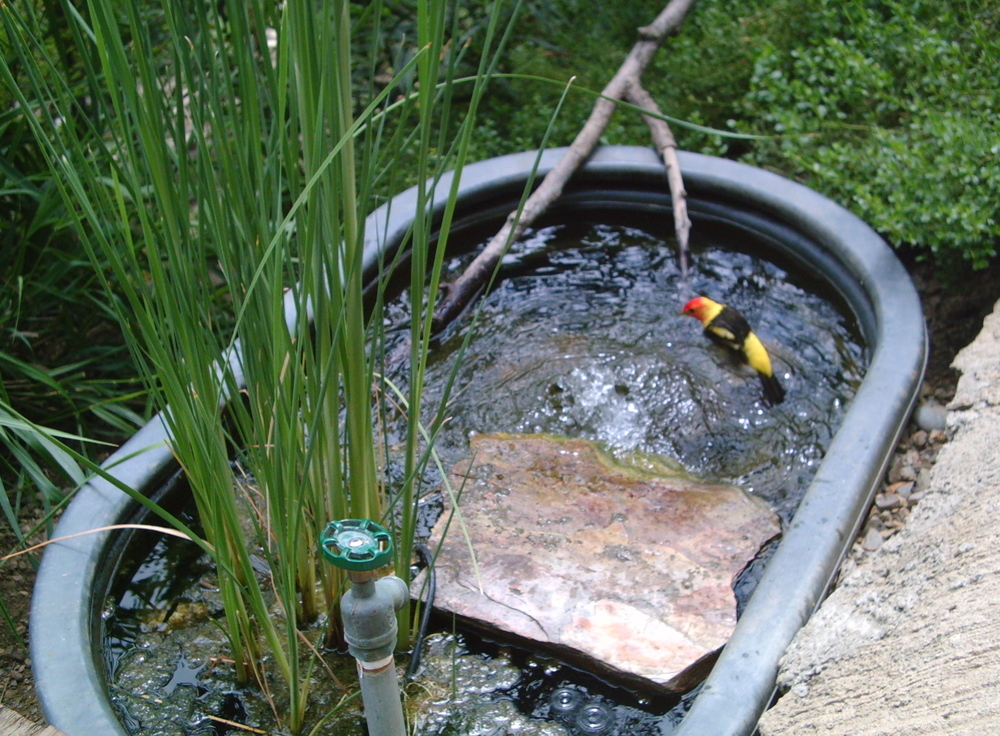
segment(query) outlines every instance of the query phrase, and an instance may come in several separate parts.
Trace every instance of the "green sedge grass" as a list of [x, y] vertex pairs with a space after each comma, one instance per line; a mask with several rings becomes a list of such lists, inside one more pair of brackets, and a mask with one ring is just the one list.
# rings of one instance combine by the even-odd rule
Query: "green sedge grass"
[[[501, 47], [499, 3], [485, 23], [484, 49], [462, 120], [453, 99], [463, 45], [456, 14], [433, 0], [417, 0], [417, 38], [411, 57], [384, 86], [372, 81], [385, 62], [353, 44], [359, 28], [377, 37], [382, 7], [375, 2], [359, 18], [348, 1], [291, 0], [281, 6], [262, 0], [227, 6], [224, 18], [215, 3], [165, 3], [158, 7], [90, 0], [85, 14], [69, 11], [69, 30], [83, 57], [94, 98], [88, 115], [38, 38], [31, 8], [0, 8], [18, 62], [27, 72], [29, 94], [19, 93], [76, 229], [114, 302], [131, 351], [172, 435], [170, 449], [189, 478], [205, 535], [199, 542], [214, 558], [226, 612], [225, 629], [240, 679], [264, 683], [263, 656], [287, 685], [288, 706], [277, 718], [294, 733], [306, 724], [311, 648], [302, 644], [300, 630], [324, 615], [333, 626], [344, 579], [317, 559], [316, 538], [330, 518], [372, 518], [393, 525], [397, 540], [396, 573], [408, 579], [420, 482], [444, 410], [431, 408], [431, 427], [421, 425], [422, 391], [433, 313], [454, 206], [454, 189], [442, 222], [431, 221], [432, 181], [465, 163], [477, 108]], [[407, 243], [411, 321], [404, 488], [386, 491], [379, 459], [398, 448], [378, 447], [374, 423], [377, 346], [382, 344], [381, 286], [373, 309], [365, 304], [364, 221], [382, 193], [399, 188], [401, 160], [412, 163], [405, 176], [420, 183], [416, 219]], [[246, 538], [248, 505], [234, 487], [233, 455], [235, 451], [264, 501], [249, 510], [255, 534]], [[259, 583], [250, 561], [252, 548], [264, 550], [282, 616], [273, 617], [266, 584]], [[409, 616], [403, 612], [400, 641], [409, 645]], [[0, 70], [9, 85], [14, 77], [5, 63]]]

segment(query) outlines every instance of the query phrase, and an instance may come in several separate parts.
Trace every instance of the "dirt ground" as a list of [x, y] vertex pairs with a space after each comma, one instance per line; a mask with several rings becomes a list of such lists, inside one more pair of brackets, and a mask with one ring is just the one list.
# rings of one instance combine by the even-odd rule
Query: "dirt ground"
[[[963, 281], [960, 288], [949, 290], [942, 286], [927, 267], [920, 264], [910, 264], [910, 272], [922, 297], [931, 346], [927, 378], [928, 394], [944, 404], [954, 395], [957, 375], [950, 367], [956, 353], [972, 341], [979, 332], [983, 319], [1000, 297], [1000, 269], [982, 271]], [[31, 560], [24, 556], [7, 561], [0, 570], [0, 597], [10, 617], [9, 621], [0, 621], [0, 705], [10, 708], [37, 723], [43, 719], [34, 691], [27, 648], [27, 629], [31, 590], [34, 582], [34, 568]], [[16, 540], [6, 524], [0, 524], [0, 551], [4, 554], [13, 549]]]
[[[35, 696], [27, 648], [27, 628], [31, 591], [34, 583], [35, 569], [32, 561], [26, 554], [6, 561], [0, 569], [0, 600], [6, 608], [9, 620], [0, 622], [0, 704], [16, 711], [27, 718], [37, 722], [42, 721], [40, 708]], [[5, 554], [14, 549], [17, 541], [10, 527], [5, 522], [0, 524], [0, 554]], [[25, 533], [31, 528], [27, 522], [23, 526]], [[28, 512], [24, 518], [34, 517], [34, 513]]]

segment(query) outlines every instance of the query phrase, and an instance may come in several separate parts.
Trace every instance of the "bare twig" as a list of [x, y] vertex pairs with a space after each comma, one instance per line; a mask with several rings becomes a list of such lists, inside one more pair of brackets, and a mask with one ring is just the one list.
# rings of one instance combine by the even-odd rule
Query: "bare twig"
[[433, 326], [434, 332], [438, 332], [459, 314], [488, 280], [509, 243], [514, 242], [560, 196], [567, 181], [592, 152], [605, 129], [616, 106], [616, 100], [622, 100], [629, 86], [630, 80], [639, 78], [663, 40], [677, 29], [695, 0], [671, 0], [651, 25], [639, 29], [640, 39], [634, 46], [617, 72], [605, 87], [590, 116], [563, 157], [545, 177], [539, 187], [528, 199], [518, 217], [516, 212], [509, 215], [504, 225], [458, 279], [446, 286], [446, 292], [435, 311]]
[[189, 536], [183, 532], [170, 528], [151, 525], [126, 523], [109, 525], [50, 539], [4, 556], [0, 557], [0, 562], [29, 553], [52, 544], [70, 539], [100, 532], [121, 529], [129, 529], [155, 531], [166, 535], [173, 536], [190, 541], [195, 541]]
[[[652, 139], [664, 162], [673, 203], [675, 229], [678, 245], [678, 259], [682, 281], [686, 283], [688, 276], [690, 222], [687, 210], [686, 195], [678, 159], [676, 141], [668, 125], [663, 119], [643, 114], [642, 118], [648, 125]], [[661, 112], [656, 102], [636, 77], [629, 81], [626, 92], [626, 99], [633, 104], [658, 116]]]

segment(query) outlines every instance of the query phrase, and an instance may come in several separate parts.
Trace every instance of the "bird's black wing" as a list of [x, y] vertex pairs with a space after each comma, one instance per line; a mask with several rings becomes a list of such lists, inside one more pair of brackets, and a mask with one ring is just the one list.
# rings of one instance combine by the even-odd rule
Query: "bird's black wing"
[[706, 325], [704, 331], [706, 336], [714, 342], [735, 351], [742, 352], [745, 340], [751, 331], [746, 319], [739, 312], [725, 305], [720, 313]]

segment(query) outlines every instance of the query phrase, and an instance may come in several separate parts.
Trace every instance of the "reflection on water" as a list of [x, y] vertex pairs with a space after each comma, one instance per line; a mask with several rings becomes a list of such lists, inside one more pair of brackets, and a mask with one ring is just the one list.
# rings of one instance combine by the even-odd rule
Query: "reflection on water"
[[591, 676], [539, 655], [496, 645], [472, 636], [435, 635], [430, 638], [422, 676], [428, 684], [420, 687], [413, 704], [419, 714], [415, 722], [416, 732], [422, 736], [504, 736], [511, 734], [531, 736], [662, 736], [671, 732], [693, 700], [693, 693], [682, 697], [640, 696], [610, 686]]

